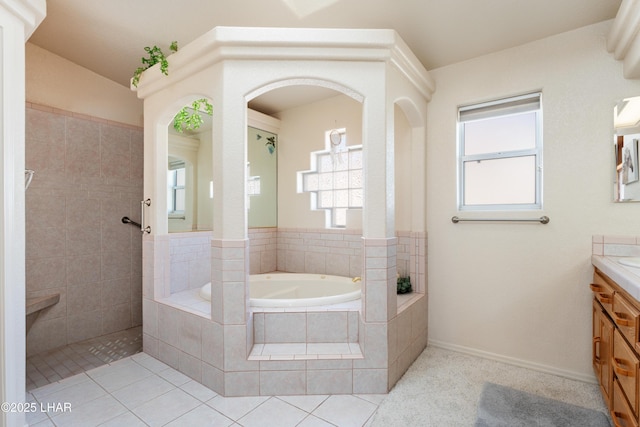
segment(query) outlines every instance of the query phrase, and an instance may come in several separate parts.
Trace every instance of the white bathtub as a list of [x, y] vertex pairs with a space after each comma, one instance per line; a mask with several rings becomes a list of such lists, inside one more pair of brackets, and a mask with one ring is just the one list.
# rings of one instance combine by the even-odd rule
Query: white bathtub
[[[269, 273], [269, 274], [250, 275], [250, 306], [255, 307], [305, 307], [335, 304], [359, 299], [361, 295], [361, 281], [354, 282], [352, 278], [339, 276], [310, 274], [286, 273]], [[207, 283], [200, 289], [200, 296], [206, 300], [211, 300], [211, 283]]]

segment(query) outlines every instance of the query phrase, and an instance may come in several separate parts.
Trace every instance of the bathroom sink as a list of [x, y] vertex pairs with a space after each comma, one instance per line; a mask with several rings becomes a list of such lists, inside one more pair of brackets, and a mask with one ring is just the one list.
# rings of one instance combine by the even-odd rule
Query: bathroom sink
[[640, 257], [625, 257], [620, 259], [617, 261], [621, 264], [628, 266], [640, 268]]

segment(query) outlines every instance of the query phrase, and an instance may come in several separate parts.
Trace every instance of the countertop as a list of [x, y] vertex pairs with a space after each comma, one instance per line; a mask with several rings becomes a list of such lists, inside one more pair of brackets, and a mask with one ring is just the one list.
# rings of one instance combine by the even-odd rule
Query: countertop
[[606, 256], [592, 255], [592, 265], [593, 265], [613, 280], [630, 295], [637, 300], [640, 301], [640, 268], [633, 267], [620, 264], [618, 260], [625, 257], [613, 256]]

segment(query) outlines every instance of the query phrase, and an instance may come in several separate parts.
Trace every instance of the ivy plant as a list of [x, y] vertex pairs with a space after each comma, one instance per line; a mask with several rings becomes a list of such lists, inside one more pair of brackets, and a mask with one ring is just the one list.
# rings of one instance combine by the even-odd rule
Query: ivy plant
[[[143, 66], [137, 68], [134, 73], [132, 81], [133, 86], [137, 87], [141, 76], [144, 71], [159, 63], [161, 71], [164, 75], [168, 75], [168, 62], [164, 53], [159, 47], [154, 45], [153, 47], [145, 47], [144, 49], [147, 53], [149, 57], [142, 57], [141, 60]], [[173, 41], [170, 45], [170, 49], [173, 53], [178, 51], [178, 46], [177, 41]]]
[[[175, 116], [173, 125], [175, 130], [182, 133], [184, 129], [193, 130], [197, 129], [202, 125], [203, 121], [201, 114], [202, 108], [206, 114], [213, 115], [213, 107], [205, 98], [195, 100], [191, 105], [192, 112], [189, 111], [187, 106], [183, 107]], [[154, 45], [153, 47], [145, 47], [144, 51], [148, 53], [148, 57], [142, 57], [141, 61], [143, 65], [135, 70], [132, 81], [133, 86], [137, 88], [142, 73], [153, 66], [159, 63], [162, 74], [168, 75], [168, 61], [164, 53], [159, 47]], [[178, 45], [177, 41], [173, 41], [169, 47], [172, 52], [178, 52]]]
[[175, 130], [182, 133], [185, 129], [190, 130], [198, 129], [203, 124], [203, 119], [201, 115], [202, 110], [209, 115], [213, 115], [213, 107], [211, 103], [209, 103], [207, 99], [201, 98], [203, 99], [198, 99], [192, 102], [190, 111], [187, 106], [183, 107], [174, 117], [173, 126]]

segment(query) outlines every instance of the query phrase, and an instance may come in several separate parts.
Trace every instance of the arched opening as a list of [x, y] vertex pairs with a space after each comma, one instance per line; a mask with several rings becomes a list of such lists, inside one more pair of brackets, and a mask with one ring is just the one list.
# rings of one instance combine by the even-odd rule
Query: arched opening
[[[349, 90], [331, 82], [305, 80], [302, 86], [300, 80], [288, 80], [269, 85], [270, 91], [256, 90], [259, 95], [248, 100], [249, 107], [269, 114], [279, 120], [280, 125], [275, 153], [277, 157], [278, 193], [277, 230], [304, 229], [319, 236], [328, 229], [337, 234], [341, 230], [360, 237], [362, 226], [362, 162], [358, 165], [349, 161], [363, 144], [362, 120], [363, 108], [360, 97]], [[278, 239], [278, 249], [268, 256], [255, 249], [251, 251], [251, 274], [266, 273], [273, 263], [258, 262], [257, 257], [274, 258], [277, 252], [277, 270], [291, 272], [329, 274], [352, 277], [362, 276], [362, 261], [359, 253], [351, 248], [348, 254], [332, 253], [319, 245], [286, 245], [283, 239]], [[332, 132], [340, 132], [340, 143], [332, 145], [330, 138]], [[255, 234], [250, 225], [249, 236]], [[315, 184], [306, 186], [311, 180]]]

